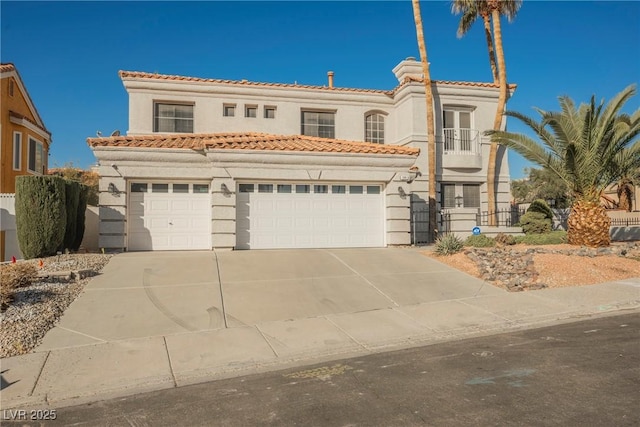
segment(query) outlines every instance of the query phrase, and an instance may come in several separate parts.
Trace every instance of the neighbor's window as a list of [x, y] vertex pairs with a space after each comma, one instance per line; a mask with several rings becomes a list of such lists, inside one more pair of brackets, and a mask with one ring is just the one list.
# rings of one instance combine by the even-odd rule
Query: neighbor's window
[[264, 109], [264, 118], [267, 118], [271, 119], [275, 118], [276, 107], [272, 106], [265, 106]]
[[304, 135], [328, 138], [335, 138], [335, 112], [302, 111], [302, 120], [301, 133]]
[[257, 106], [255, 105], [246, 105], [245, 108], [245, 117], [256, 118], [257, 116]]
[[10, 79], [9, 82], [9, 96], [13, 97], [14, 95], [14, 83], [13, 79]]
[[21, 170], [22, 166], [22, 132], [14, 132], [13, 134], [14, 140], [13, 138], [14, 143], [13, 148], [13, 170]]
[[463, 206], [470, 208], [480, 208], [480, 184], [463, 184]]
[[234, 117], [235, 115], [235, 108], [236, 108], [235, 104], [224, 104], [223, 107], [223, 116], [226, 117]]
[[382, 114], [375, 113], [365, 116], [365, 141], [367, 142], [380, 143], [384, 143], [384, 117]]
[[154, 112], [154, 132], [193, 133], [194, 127], [194, 105], [177, 104], [155, 103]]
[[44, 152], [43, 145], [41, 142], [29, 137], [28, 170], [34, 173], [40, 174], [44, 174]]

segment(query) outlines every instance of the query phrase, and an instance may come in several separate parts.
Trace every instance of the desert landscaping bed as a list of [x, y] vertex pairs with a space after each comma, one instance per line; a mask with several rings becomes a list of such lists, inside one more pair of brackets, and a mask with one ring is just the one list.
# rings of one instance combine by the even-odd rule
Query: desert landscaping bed
[[28, 353], [40, 344], [46, 333], [55, 325], [66, 309], [77, 297], [82, 291], [92, 276], [97, 275], [109, 261], [112, 255], [92, 254], [66, 254], [42, 259], [42, 266], [39, 259], [19, 262], [35, 265], [39, 275], [31, 284], [15, 289], [13, 300], [0, 315], [0, 357], [8, 357]]
[[616, 243], [606, 248], [591, 248], [577, 247], [565, 244], [540, 246], [526, 245], [500, 246], [489, 248], [466, 248], [462, 251], [452, 255], [440, 256], [430, 251], [425, 251], [424, 254], [457, 269], [510, 291], [518, 291], [571, 286], [589, 285], [635, 277], [640, 277], [640, 242]]

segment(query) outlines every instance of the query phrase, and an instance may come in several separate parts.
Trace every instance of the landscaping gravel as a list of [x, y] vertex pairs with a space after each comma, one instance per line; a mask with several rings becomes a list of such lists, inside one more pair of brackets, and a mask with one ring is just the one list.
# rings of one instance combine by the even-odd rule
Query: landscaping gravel
[[[42, 259], [43, 266], [39, 266], [40, 260], [31, 260], [22, 262], [34, 263], [37, 267], [41, 277], [37, 279], [29, 286], [16, 289], [13, 301], [6, 310], [0, 314], [0, 357], [8, 357], [28, 353], [39, 345], [46, 333], [55, 325], [66, 309], [77, 297], [82, 291], [92, 276], [98, 274], [109, 261], [112, 255], [94, 254], [65, 254]], [[81, 271], [85, 273], [77, 279], [72, 278], [66, 279], [67, 273]], [[63, 272], [59, 275], [47, 276], [47, 273]]]

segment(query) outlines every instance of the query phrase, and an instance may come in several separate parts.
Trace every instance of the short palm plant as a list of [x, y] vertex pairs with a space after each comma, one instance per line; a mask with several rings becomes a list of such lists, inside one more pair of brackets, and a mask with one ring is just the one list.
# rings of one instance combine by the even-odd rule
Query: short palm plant
[[494, 141], [513, 149], [527, 159], [555, 174], [567, 184], [574, 197], [573, 203], [568, 221], [568, 243], [575, 245], [584, 245], [594, 247], [610, 245], [609, 227], [611, 222], [600, 202], [600, 196], [607, 186], [620, 180], [625, 172], [619, 167], [619, 158], [630, 157], [630, 162], [637, 162], [640, 153], [638, 137], [640, 130], [640, 109], [630, 115], [620, 112], [624, 105], [636, 92], [634, 84], [621, 91], [607, 104], [596, 104], [594, 96], [589, 103], [577, 107], [569, 97], [559, 97], [561, 111], [549, 112], [537, 109], [541, 117], [540, 122], [517, 112], [505, 112], [507, 116], [517, 118], [533, 130], [539, 140], [533, 139], [523, 134], [500, 131], [487, 131]]

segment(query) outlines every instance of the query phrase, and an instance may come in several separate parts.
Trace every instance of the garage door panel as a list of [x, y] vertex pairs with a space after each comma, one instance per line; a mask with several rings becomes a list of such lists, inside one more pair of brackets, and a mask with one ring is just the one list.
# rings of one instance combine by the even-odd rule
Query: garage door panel
[[[209, 193], [195, 193], [171, 192], [172, 184], [167, 184], [168, 191], [163, 193], [143, 192], [130, 192], [128, 212], [128, 250], [176, 250], [211, 249], [211, 201]], [[187, 184], [190, 192], [193, 184]], [[187, 187], [181, 186], [181, 190]]]
[[[348, 247], [384, 246], [384, 208], [382, 194], [316, 193], [294, 193], [237, 193], [237, 235], [237, 249], [293, 248]], [[292, 188], [297, 189], [294, 182]]]

